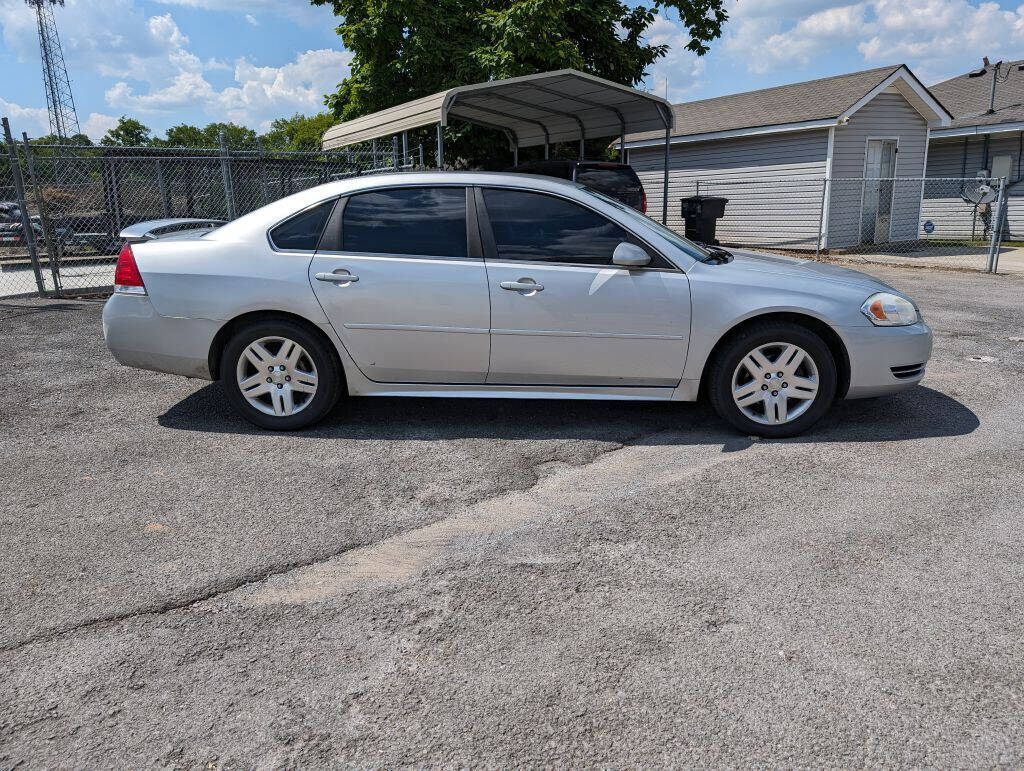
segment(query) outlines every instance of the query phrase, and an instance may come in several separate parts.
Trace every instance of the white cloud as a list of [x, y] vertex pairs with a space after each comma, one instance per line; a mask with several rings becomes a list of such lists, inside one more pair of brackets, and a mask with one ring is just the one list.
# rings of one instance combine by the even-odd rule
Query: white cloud
[[659, 96], [666, 96], [671, 102], [680, 102], [701, 86], [705, 68], [705, 59], [685, 48], [691, 38], [683, 24], [663, 15], [658, 15], [644, 34], [651, 45], [667, 44], [669, 48], [666, 55], [655, 62], [650, 69], [650, 91]]
[[984, 54], [994, 59], [1020, 56], [1024, 30], [1024, 4], [1015, 10], [1002, 9], [995, 2], [963, 0], [866, 0], [854, 3], [817, 0], [733, 0], [723, 45], [729, 54], [744, 61], [748, 70], [756, 73], [807, 67], [841, 52], [859, 56], [866, 67], [906, 62], [927, 83], [974, 68]]
[[19, 138], [22, 131], [26, 132], [32, 137], [48, 134], [49, 130], [48, 114], [46, 108], [26, 107], [6, 100], [0, 97], [0, 114], [9, 118], [11, 123], [12, 132]]
[[307, 26], [321, 25], [333, 19], [333, 13], [329, 7], [315, 7], [307, 2], [281, 2], [281, 0], [248, 0], [243, 5], [235, 0], [154, 0], [164, 5], [181, 6], [206, 10], [230, 12], [257, 11], [275, 14]]
[[103, 137], [107, 131], [115, 127], [118, 122], [118, 117], [95, 112], [92, 112], [88, 117], [81, 125], [82, 132], [89, 136], [93, 141], [97, 141]]
[[244, 17], [246, 22], [253, 26], [259, 26], [260, 24], [259, 20], [253, 15], [247, 13]]
[[168, 114], [188, 108], [201, 108], [211, 120], [228, 120], [251, 126], [261, 125], [274, 118], [296, 112], [316, 112], [323, 109], [323, 95], [333, 89], [346, 75], [352, 56], [348, 52], [329, 49], [302, 52], [291, 62], [281, 67], [258, 66], [245, 59], [239, 59], [234, 66], [235, 85], [219, 90], [215, 89], [185, 51], [174, 59], [180, 63], [179, 71], [164, 83], [151, 81], [149, 90], [140, 92], [123, 80], [106, 91], [106, 100], [111, 107], [142, 116]]

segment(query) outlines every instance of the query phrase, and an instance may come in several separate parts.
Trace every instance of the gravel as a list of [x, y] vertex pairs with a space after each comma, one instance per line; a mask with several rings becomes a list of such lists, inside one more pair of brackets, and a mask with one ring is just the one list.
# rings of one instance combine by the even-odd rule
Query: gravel
[[377, 399], [353, 400], [313, 432], [263, 435], [231, 415], [217, 385], [118, 367], [103, 348], [96, 302], [0, 301], [0, 360], [18, 376], [0, 395], [0, 510], [5, 559], [0, 591], [0, 767], [190, 767], [559, 765], [1022, 766], [1024, 681], [1023, 411], [1016, 396], [1024, 373], [1024, 277], [877, 268], [871, 271], [916, 296], [936, 333], [936, 350], [923, 386], [895, 397], [838, 404], [815, 432], [789, 441], [755, 441], [731, 432], [700, 405]]

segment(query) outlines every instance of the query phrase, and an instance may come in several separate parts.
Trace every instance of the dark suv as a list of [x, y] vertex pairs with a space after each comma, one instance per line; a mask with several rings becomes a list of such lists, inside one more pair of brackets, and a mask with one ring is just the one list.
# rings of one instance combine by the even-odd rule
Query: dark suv
[[571, 180], [616, 199], [644, 213], [647, 207], [646, 197], [642, 184], [633, 168], [627, 164], [609, 162], [576, 160], [544, 160], [522, 163], [507, 171], [535, 174]]

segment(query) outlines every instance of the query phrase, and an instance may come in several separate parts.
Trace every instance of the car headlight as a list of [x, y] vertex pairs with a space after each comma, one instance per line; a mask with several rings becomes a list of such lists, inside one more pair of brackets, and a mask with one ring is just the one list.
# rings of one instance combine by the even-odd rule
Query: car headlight
[[917, 308], [907, 299], [891, 293], [882, 292], [874, 294], [867, 299], [861, 307], [861, 312], [876, 326], [902, 326], [914, 324], [919, 320], [919, 314]]

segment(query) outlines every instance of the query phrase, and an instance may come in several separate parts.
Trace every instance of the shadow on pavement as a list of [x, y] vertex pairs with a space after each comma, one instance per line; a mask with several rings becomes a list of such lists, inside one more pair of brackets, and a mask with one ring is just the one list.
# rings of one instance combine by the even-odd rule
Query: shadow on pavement
[[[440, 440], [474, 438], [513, 440], [569, 439], [603, 441], [627, 441], [639, 437], [642, 444], [722, 444], [725, 453], [750, 447], [751, 439], [735, 433], [705, 404], [618, 401], [363, 397], [346, 400], [322, 423], [290, 436], [360, 440]], [[968, 407], [948, 396], [925, 386], [878, 399], [836, 402], [829, 414], [811, 431], [790, 441], [815, 442], [878, 442], [965, 435], [979, 427], [979, 419]], [[182, 430], [255, 435], [270, 433], [254, 427], [232, 411], [219, 384], [211, 383], [171, 407], [159, 419], [160, 426]]]

